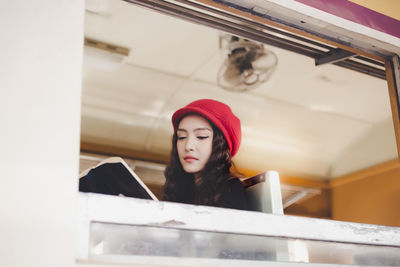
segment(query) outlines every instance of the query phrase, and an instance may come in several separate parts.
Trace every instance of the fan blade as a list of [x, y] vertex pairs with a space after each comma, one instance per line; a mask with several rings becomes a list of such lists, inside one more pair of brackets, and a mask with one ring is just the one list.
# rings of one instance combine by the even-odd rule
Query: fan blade
[[252, 63], [254, 69], [267, 70], [268, 70], [275, 67], [277, 63], [277, 59], [275, 55], [275, 54], [272, 53], [268, 51], [268, 52], [259, 51], [256, 55], [253, 62]]
[[235, 64], [232, 64], [228, 63], [225, 70], [222, 75], [225, 83], [232, 85], [237, 85], [241, 83], [241, 73], [240, 71]]

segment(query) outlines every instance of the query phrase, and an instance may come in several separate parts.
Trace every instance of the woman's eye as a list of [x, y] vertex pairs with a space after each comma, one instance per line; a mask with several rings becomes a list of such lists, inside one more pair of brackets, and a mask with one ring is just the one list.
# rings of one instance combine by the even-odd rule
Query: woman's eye
[[197, 138], [201, 140], [209, 138], [209, 136], [198, 136]]
[[186, 138], [186, 136], [181, 136], [176, 138], [179, 140], [182, 140]]

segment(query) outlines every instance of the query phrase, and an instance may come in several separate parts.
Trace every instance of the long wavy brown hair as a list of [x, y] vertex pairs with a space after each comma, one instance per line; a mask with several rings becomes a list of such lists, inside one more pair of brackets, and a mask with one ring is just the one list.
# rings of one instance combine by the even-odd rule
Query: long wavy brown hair
[[197, 179], [194, 179], [194, 174], [185, 172], [180, 162], [177, 149], [177, 131], [174, 132], [172, 140], [172, 147], [170, 161], [166, 168], [164, 173], [166, 180], [164, 187], [164, 200], [168, 201], [193, 204], [213, 206], [219, 206], [219, 201], [225, 185], [228, 180], [236, 176], [229, 171], [232, 165], [231, 155], [226, 141], [222, 133], [213, 123], [209, 121], [213, 128], [213, 139], [211, 156], [203, 169], [199, 174]]

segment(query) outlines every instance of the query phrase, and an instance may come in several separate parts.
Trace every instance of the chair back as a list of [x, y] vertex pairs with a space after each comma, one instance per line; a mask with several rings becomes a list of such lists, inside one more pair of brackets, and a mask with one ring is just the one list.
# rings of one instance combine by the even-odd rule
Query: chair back
[[242, 181], [245, 188], [249, 204], [251, 209], [255, 211], [259, 211], [267, 213], [279, 214], [283, 214], [283, 208], [282, 199], [279, 176], [278, 172], [274, 171], [268, 171], [246, 179]]

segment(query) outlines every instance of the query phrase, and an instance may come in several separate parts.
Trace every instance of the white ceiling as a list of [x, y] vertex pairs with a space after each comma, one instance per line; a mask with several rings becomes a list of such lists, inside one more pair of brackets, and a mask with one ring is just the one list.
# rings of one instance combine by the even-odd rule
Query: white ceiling
[[219, 37], [221, 33], [216, 30], [169, 17], [122, 1], [87, 1], [84, 36], [131, 49], [129, 56], [120, 66], [109, 69], [85, 61], [83, 77], [82, 140], [133, 149], [156, 155], [169, 155], [172, 130], [169, 119], [175, 110], [199, 98], [212, 98], [227, 103], [242, 121], [243, 139], [239, 153], [234, 159], [239, 167], [255, 170], [275, 169], [284, 174], [317, 179], [329, 179], [396, 158], [397, 155], [386, 81], [333, 65], [315, 66], [312, 59], [274, 47], [265, 46], [275, 52], [278, 58], [278, 67], [268, 82], [253, 90], [245, 93], [236, 93], [223, 90], [216, 83], [216, 75], [224, 59], [219, 49]]

